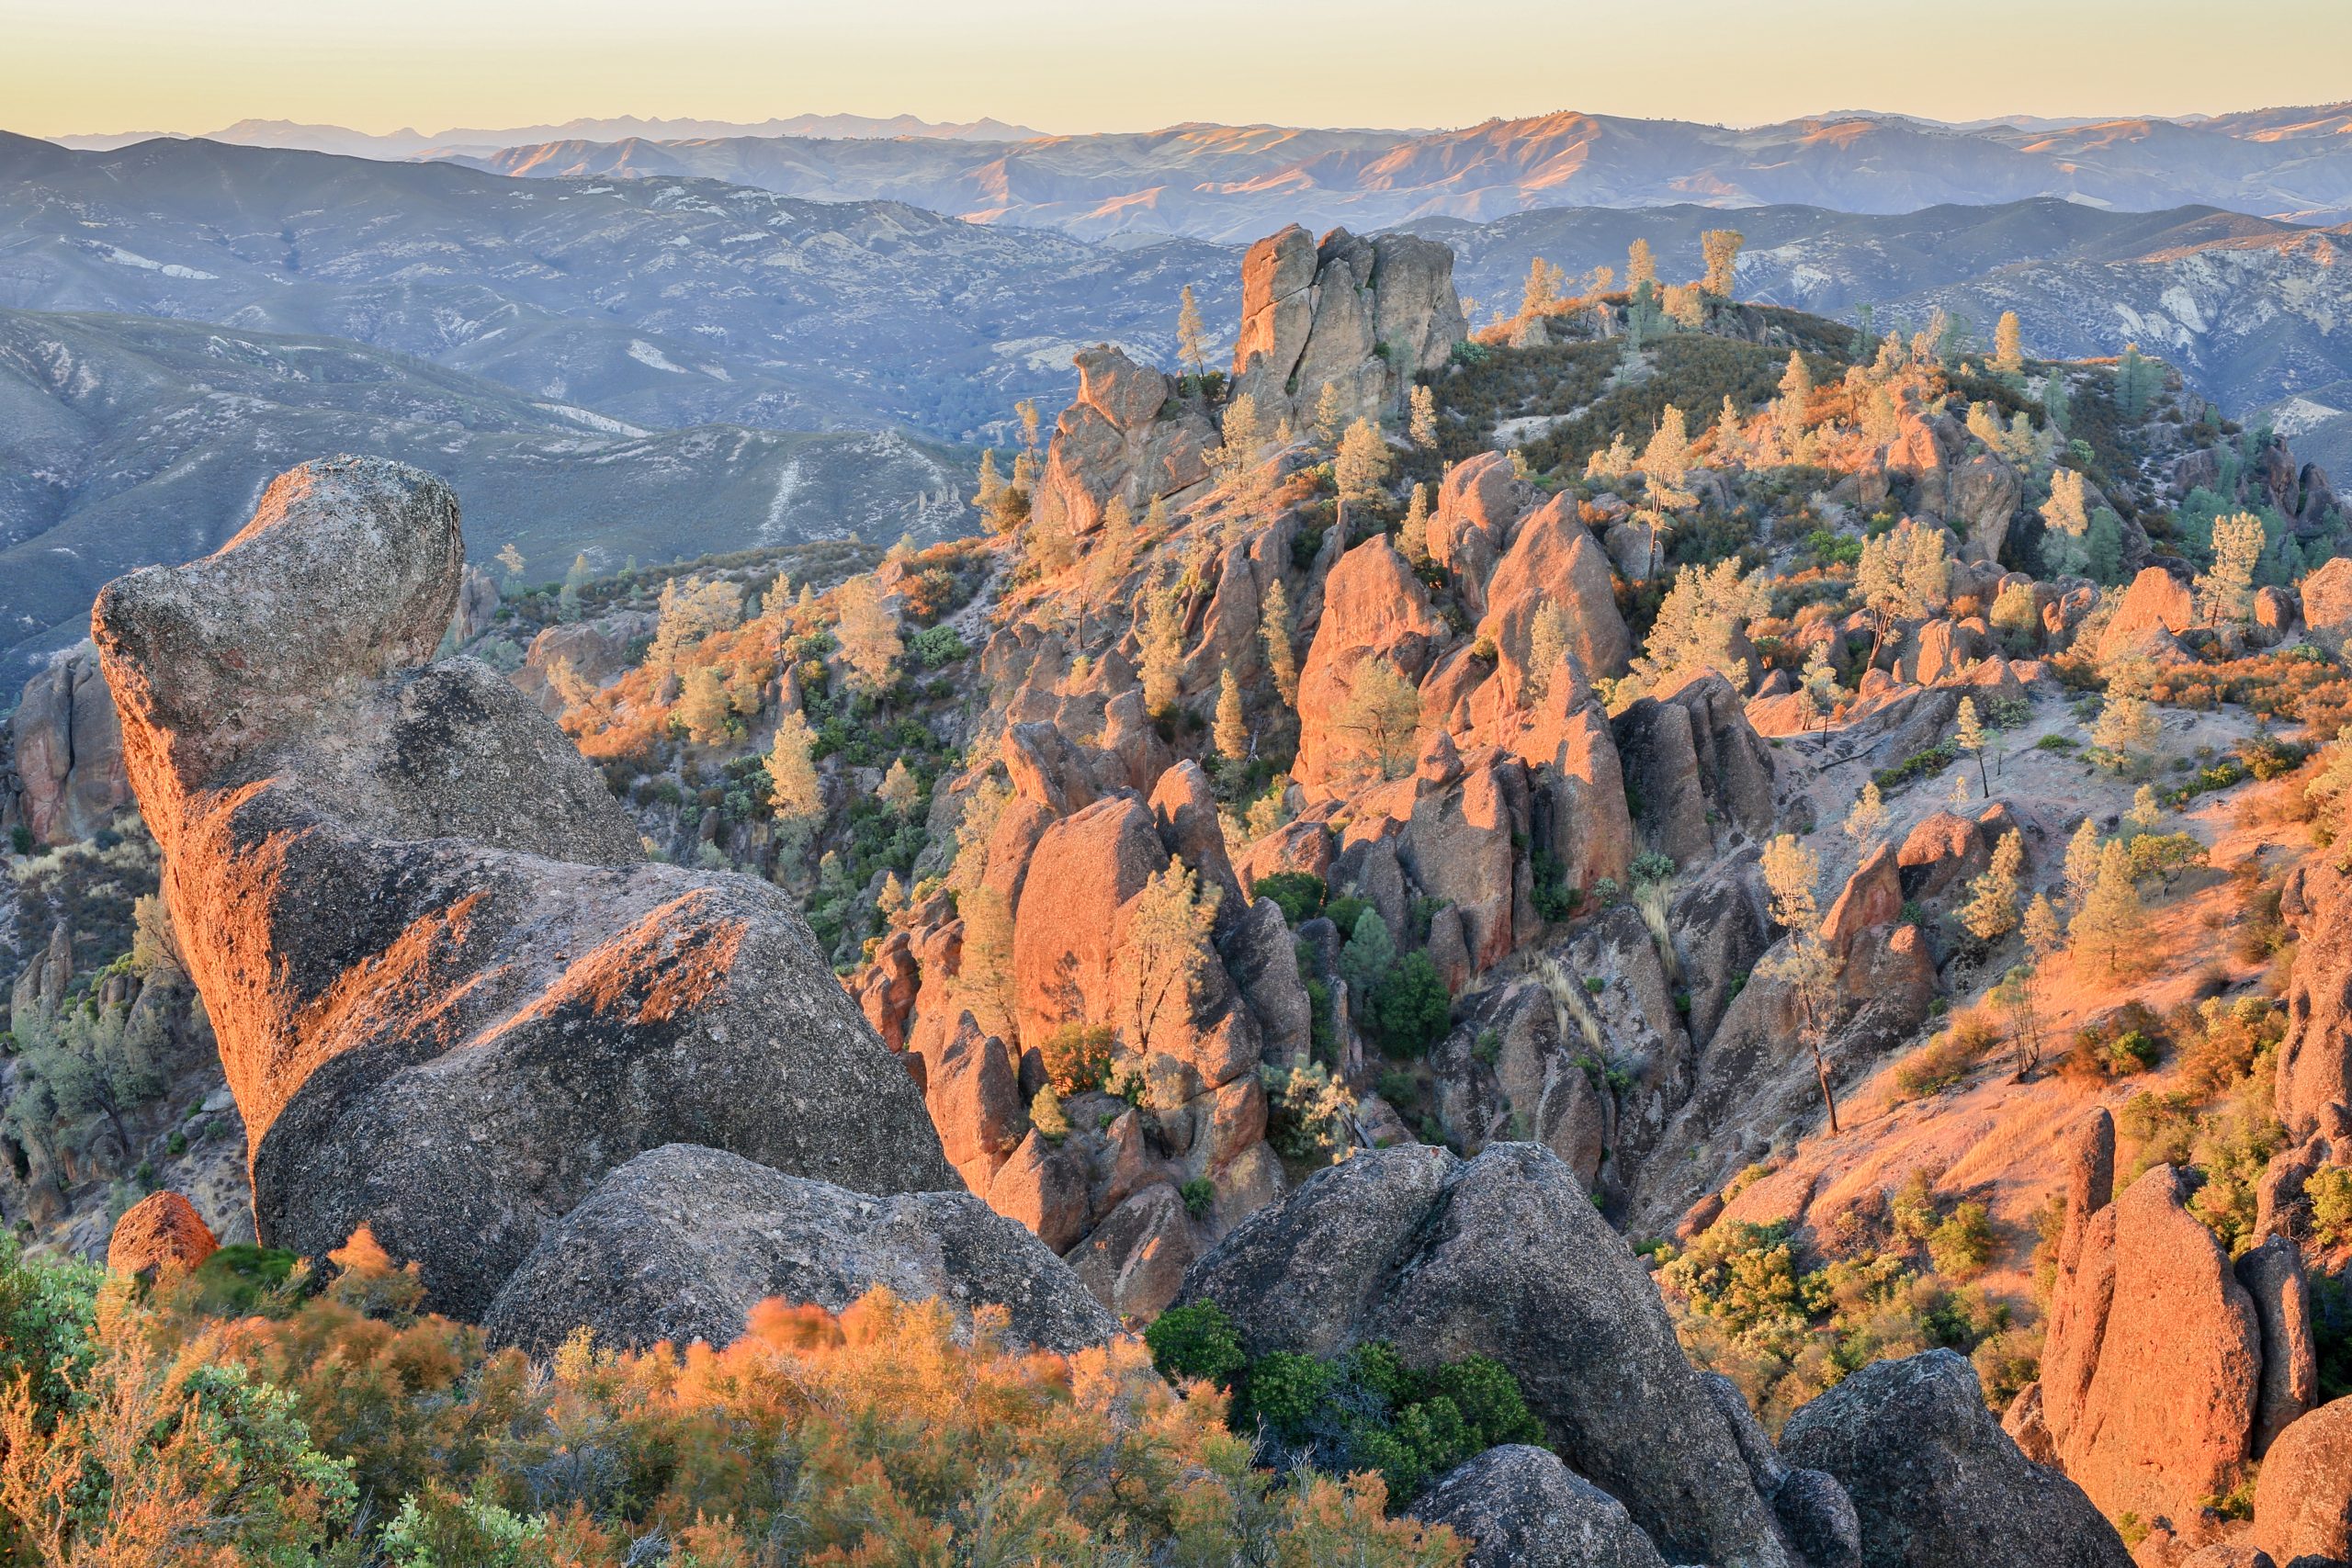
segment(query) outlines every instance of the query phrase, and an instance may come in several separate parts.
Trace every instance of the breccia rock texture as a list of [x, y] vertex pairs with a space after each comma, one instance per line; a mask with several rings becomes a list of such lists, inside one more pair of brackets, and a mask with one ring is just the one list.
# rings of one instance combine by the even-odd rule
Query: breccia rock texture
[[1464, 1568], [1665, 1568], [1665, 1561], [1617, 1500], [1576, 1475], [1550, 1450], [1514, 1443], [1490, 1449], [1440, 1478], [1410, 1510], [1425, 1522], [1448, 1526], [1472, 1545]]
[[855, 1010], [784, 895], [758, 880], [643, 863], [627, 818], [580, 754], [529, 700], [488, 667], [464, 659], [427, 664], [455, 606], [463, 558], [456, 496], [429, 475], [379, 459], [342, 457], [304, 464], [273, 483], [250, 525], [210, 558], [119, 578], [102, 592], [92, 617], [141, 811], [164, 852], [164, 889], [248, 1132], [256, 1230], [264, 1243], [321, 1257], [365, 1223], [394, 1258], [416, 1261], [435, 1308], [477, 1316], [542, 1235], [610, 1170], [642, 1151], [685, 1141], [872, 1193], [960, 1188], [911, 1080]]
[[787, 1175], [719, 1150], [674, 1144], [647, 1152], [608, 1174], [579, 1206], [546, 1233], [503, 1288], [483, 1321], [493, 1340], [546, 1356], [582, 1325], [604, 1346], [642, 1348], [656, 1342], [728, 1344], [742, 1332], [751, 1307], [768, 1297], [841, 1312], [878, 1286], [908, 1300], [939, 1299], [967, 1320], [977, 1306], [1005, 1308], [1009, 1340], [1024, 1347], [1067, 1353], [1106, 1341], [1118, 1325], [1085, 1287], [1033, 1234], [967, 1192], [932, 1192], [874, 1196]]
[[1390, 1340], [1412, 1361], [1443, 1361], [1483, 1353], [1510, 1368], [1565, 1464], [1617, 1501], [1666, 1559], [1743, 1568], [1791, 1561], [1732, 1428], [1677, 1344], [1657, 1290], [1625, 1243], [1600, 1217], [1573, 1170], [1541, 1145], [1498, 1143], [1469, 1161], [1431, 1145], [1364, 1152], [1308, 1179], [1286, 1202], [1252, 1214], [1187, 1273], [1181, 1301], [1213, 1300], [1235, 1320], [1247, 1350], [1335, 1353], [1364, 1341]]
[[2132, 1560], [2116, 1531], [2072, 1481], [2028, 1461], [1986, 1411], [1977, 1377], [1966, 1359], [1946, 1349], [1867, 1366], [1794, 1413], [1782, 1431], [1781, 1450], [1789, 1462], [1836, 1477], [1859, 1513], [1863, 1562], [1870, 1568], [1945, 1568], [1973, 1564], [2008, 1568], [2128, 1568]]

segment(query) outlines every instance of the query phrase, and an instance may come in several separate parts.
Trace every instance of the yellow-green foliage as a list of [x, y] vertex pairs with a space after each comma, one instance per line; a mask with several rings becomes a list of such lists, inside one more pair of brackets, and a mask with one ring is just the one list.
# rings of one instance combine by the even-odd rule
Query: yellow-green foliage
[[27, 1366], [0, 1414], [2, 1562], [250, 1564], [385, 1562], [401, 1568], [620, 1568], [638, 1540], [667, 1539], [673, 1562], [703, 1568], [948, 1562], [1453, 1564], [1464, 1549], [1449, 1532], [1387, 1517], [1381, 1481], [1253, 1470], [1249, 1441], [1227, 1431], [1217, 1394], [1172, 1391], [1133, 1340], [1069, 1357], [1016, 1352], [1003, 1343], [1001, 1313], [985, 1308], [963, 1344], [947, 1309], [876, 1292], [843, 1314], [763, 1303], [734, 1346], [617, 1355], [579, 1337], [539, 1371], [515, 1351], [489, 1352], [479, 1329], [418, 1311], [418, 1283], [364, 1238], [336, 1256], [340, 1269], [325, 1290], [305, 1295], [300, 1274], [248, 1316], [223, 1322], [202, 1310], [218, 1294], [202, 1277], [94, 1312], [86, 1277], [56, 1310], [0, 1258], [0, 1333], [74, 1345], [68, 1374], [44, 1382]]

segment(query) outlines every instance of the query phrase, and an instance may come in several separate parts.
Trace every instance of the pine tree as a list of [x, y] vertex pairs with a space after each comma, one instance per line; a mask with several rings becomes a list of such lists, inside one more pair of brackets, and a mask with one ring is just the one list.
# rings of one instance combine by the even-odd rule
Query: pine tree
[[1702, 231], [1701, 242], [1705, 268], [1701, 287], [1708, 293], [1727, 299], [1733, 294], [1736, 256], [1744, 244], [1744, 234], [1735, 230], [1719, 229]]
[[1573, 623], [1566, 607], [1555, 600], [1546, 599], [1537, 609], [1531, 626], [1528, 660], [1521, 688], [1521, 705], [1532, 708], [1543, 703], [1550, 693], [1552, 681], [1567, 661]]
[[1418, 692], [1389, 660], [1376, 657], [1364, 660], [1356, 669], [1350, 692], [1331, 717], [1331, 728], [1343, 750], [1363, 770], [1385, 781], [1397, 777], [1411, 768], [1417, 757], [1420, 710]]
[[1879, 785], [1872, 780], [1867, 782], [1845, 818], [1844, 830], [1866, 855], [1885, 831], [1889, 817]]
[[1819, 876], [1818, 858], [1793, 835], [1781, 834], [1766, 845], [1759, 865], [1766, 883], [1771, 919], [1787, 933], [1775, 952], [1758, 966], [1759, 975], [1787, 985], [1801, 1005], [1801, 1036], [1812, 1053], [1819, 1090], [1833, 1136], [1840, 1130], [1825, 1048], [1837, 1005], [1837, 982], [1842, 964], [1821, 939], [1815, 887]]
[[1629, 290], [1637, 290], [1645, 286], [1655, 287], [1657, 279], [1654, 253], [1646, 238], [1636, 238], [1629, 246], [1627, 285]]
[[1348, 987], [1351, 1012], [1360, 1020], [1369, 1019], [1371, 997], [1395, 966], [1396, 953], [1395, 941], [1384, 918], [1374, 908], [1366, 908], [1357, 918], [1355, 925], [1340, 953], [1338, 967]]
[[1283, 703], [1295, 706], [1298, 696], [1298, 674], [1287, 592], [1282, 578], [1277, 576], [1270, 586], [1261, 604], [1261, 636], [1264, 645], [1269, 668]]
[[2161, 807], [2154, 786], [2144, 783], [2136, 789], [2132, 805], [2124, 814], [2124, 821], [2139, 834], [2153, 833], [2161, 819]]
[[1216, 962], [1208, 943], [1216, 901], [1214, 890], [1204, 897], [1195, 873], [1179, 860], [1151, 876], [1136, 897], [1128, 919], [1114, 978], [1113, 1025], [1127, 1050], [1146, 1059], [1189, 1029], [1209, 964]]
[[2017, 929], [2018, 924], [2019, 876], [2024, 860], [2021, 835], [2013, 829], [1997, 841], [1987, 870], [1971, 884], [1968, 899], [1960, 915], [1963, 927], [1980, 942], [1989, 943]]
[[2115, 974], [2135, 945], [2144, 940], [2145, 911], [2132, 873], [2129, 851], [2120, 840], [2110, 840], [2102, 849], [2097, 874], [2068, 930], [2075, 949], [2096, 961], [2106, 973]]
[[592, 578], [592, 570], [582, 551], [577, 554], [566, 575], [559, 593], [559, 618], [566, 622], [577, 621], [581, 612], [581, 591]]
[[1024, 450], [1023, 455], [1034, 461], [1040, 441], [1040, 412], [1034, 400], [1023, 400], [1015, 404], [1015, 412], [1022, 431]]
[[1077, 583], [1077, 642], [1084, 648], [1088, 610], [1119, 589], [1132, 568], [1137, 539], [1132, 512], [1123, 493], [1114, 492], [1103, 507], [1102, 519]]
[[811, 756], [815, 737], [801, 712], [796, 708], [786, 713], [780, 721], [764, 764], [771, 786], [773, 814], [779, 821], [790, 825], [808, 824], [821, 813], [823, 806], [821, 784]]
[[1793, 448], [1810, 424], [1810, 407], [1814, 393], [1814, 384], [1810, 371], [1800, 352], [1792, 350], [1779, 387], [1780, 397], [1775, 411], [1775, 419], [1784, 446]]
[[1222, 443], [1211, 457], [1223, 477], [1229, 480], [1253, 465], [1264, 437], [1254, 396], [1244, 392], [1234, 397], [1227, 405], [1222, 423]]
[[1432, 450], [1438, 443], [1439, 435], [1434, 392], [1430, 385], [1417, 383], [1411, 389], [1408, 399], [1408, 437], [1415, 447]]
[[2108, 765], [2120, 771], [2142, 765], [2161, 737], [2161, 724], [2150, 705], [2139, 697], [2111, 693], [2106, 697], [2100, 715], [2090, 729], [2090, 739]]
[[1141, 678], [1146, 708], [1155, 718], [1172, 716], [1179, 703], [1182, 627], [1179, 619], [1176, 590], [1171, 584], [1147, 589], [1144, 624], [1141, 629]]
[[683, 691], [675, 710], [675, 717], [684, 726], [688, 739], [696, 744], [712, 745], [726, 737], [729, 707], [719, 671], [711, 665], [697, 665], [685, 671], [683, 682]]
[[1979, 768], [1980, 786], [1984, 795], [1989, 797], [1989, 783], [1985, 775], [1984, 753], [1987, 743], [1987, 735], [1980, 720], [1973, 697], [1962, 696], [1956, 714], [1955, 742], [1962, 751], [1973, 755]]
[[1330, 449], [1340, 435], [1346, 410], [1337, 382], [1325, 382], [1316, 403], [1310, 426], [1310, 436], [1316, 447]]
[[2199, 612], [2209, 626], [2218, 626], [2224, 623], [2243, 625], [2252, 617], [2254, 577], [2267, 540], [2263, 523], [2251, 513], [2240, 512], [2216, 519], [2212, 525], [2212, 564], [2194, 581]]
[[1549, 314], [1559, 301], [1561, 286], [1565, 276], [1564, 269], [1537, 255], [1532, 259], [1523, 287], [1520, 315], [1523, 320]]
[[1385, 440], [1370, 421], [1360, 418], [1348, 426], [1333, 466], [1340, 504], [1336, 520], [1344, 527], [1346, 506], [1351, 502], [1366, 502], [1377, 496], [1392, 460]]
[[1416, 481], [1411, 491], [1406, 513], [1399, 533], [1398, 546], [1408, 562], [1417, 568], [1429, 564], [1427, 486]]
[[1836, 705], [1839, 689], [1838, 674], [1830, 660], [1827, 642], [1815, 641], [1809, 651], [1799, 677], [1799, 688], [1804, 694], [1812, 713], [1820, 718], [1826, 730], [1827, 721]]
[[1250, 736], [1239, 692], [1230, 667], [1222, 671], [1219, 694], [1215, 712], [1213, 739], [1218, 754], [1229, 762], [1240, 762], [1249, 753]]
[[519, 578], [526, 565], [526, 559], [514, 542], [510, 540], [503, 546], [494, 558], [504, 570], [508, 585], [512, 587]]
[[876, 577], [864, 574], [845, 581], [834, 592], [839, 617], [834, 634], [853, 685], [871, 693], [888, 689], [897, 678], [898, 663], [904, 650], [896, 615], [888, 604]]
[[1663, 409], [1658, 424], [1637, 464], [1645, 476], [1653, 504], [1670, 509], [1690, 505], [1695, 499], [1683, 488], [1690, 465], [1690, 446], [1686, 417], [1679, 405], [1669, 402]]
[[1999, 318], [1996, 327], [1994, 368], [2003, 376], [2014, 378], [2022, 374], [2024, 360], [2018, 318], [2014, 310], [2006, 310]]
[[903, 815], [913, 809], [922, 800], [922, 791], [919, 781], [902, 755], [894, 759], [877, 791], [877, 799], [893, 811]]
[[2102, 842], [2094, 820], [2086, 816], [2070, 840], [2064, 862], [2064, 873], [2068, 901], [2076, 911], [2080, 909], [2098, 874], [2102, 849]]
[[2041, 549], [2046, 570], [2056, 575], [2079, 575], [2087, 571], [2090, 564], [2087, 538], [2090, 525], [2083, 473], [2062, 467], [2052, 473], [2050, 496], [2040, 511], [2046, 528]]
[[1207, 333], [1196, 303], [1192, 284], [1186, 283], [1181, 290], [1179, 317], [1177, 329], [1180, 364], [1198, 387], [1204, 379], [1207, 367]]
[[978, 471], [975, 504], [984, 513], [992, 511], [1003, 486], [997, 466], [993, 450], [984, 448]]

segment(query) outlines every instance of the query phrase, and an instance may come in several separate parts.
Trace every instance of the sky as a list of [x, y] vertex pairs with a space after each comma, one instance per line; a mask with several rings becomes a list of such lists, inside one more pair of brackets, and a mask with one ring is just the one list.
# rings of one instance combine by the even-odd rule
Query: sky
[[200, 133], [248, 117], [338, 124], [373, 132], [507, 127], [615, 115], [755, 120], [800, 113], [914, 114], [936, 121], [995, 117], [1057, 133], [1150, 129], [1184, 120], [1436, 128], [1566, 109], [1746, 125], [1857, 107], [1958, 119], [2018, 113], [2066, 116], [2171, 115], [2352, 97], [2351, 0], [1682, 0], [1653, 6], [1557, 0], [0, 0], [0, 127], [36, 136], [150, 130]]

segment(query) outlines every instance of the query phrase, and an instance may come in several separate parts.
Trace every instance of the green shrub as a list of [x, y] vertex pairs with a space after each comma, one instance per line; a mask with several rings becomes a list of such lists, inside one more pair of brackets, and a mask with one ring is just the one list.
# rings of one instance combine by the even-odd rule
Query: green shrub
[[1205, 1220], [1214, 1208], [1216, 1191], [1214, 1183], [1206, 1178], [1195, 1178], [1183, 1183], [1179, 1190], [1189, 1215], [1197, 1220]]
[[1171, 1381], [1197, 1379], [1226, 1388], [1249, 1364], [1234, 1323], [1213, 1300], [1187, 1306], [1172, 1307], [1162, 1313], [1145, 1331], [1144, 1340], [1158, 1371]]
[[1105, 1081], [1113, 1060], [1114, 1033], [1107, 1026], [1088, 1026], [1072, 1021], [1058, 1028], [1046, 1038], [1040, 1048], [1046, 1077], [1060, 1096], [1068, 1096], [1100, 1089]]
[[2311, 1203], [2314, 1235], [2323, 1247], [2331, 1248], [2352, 1244], [2352, 1168], [2331, 1167], [2315, 1173], [2306, 1183], [2305, 1193]]
[[1871, 777], [1883, 792], [1891, 792], [1949, 768], [1958, 757], [1958, 749], [1954, 741], [1945, 740], [1891, 767], [1875, 771]]
[[1354, 932], [1363, 915], [1373, 907], [1368, 900], [1356, 895], [1345, 895], [1329, 901], [1323, 912], [1334, 923], [1344, 941]]
[[1927, 1245], [1936, 1271], [1952, 1280], [1966, 1280], [1984, 1271], [1992, 1259], [1995, 1242], [1985, 1204], [1973, 1201], [1961, 1203], [1928, 1235]]
[[1329, 890], [1323, 879], [1309, 873], [1293, 871], [1275, 873], [1257, 878], [1253, 886], [1254, 897], [1272, 899], [1281, 908], [1287, 923], [1294, 928], [1323, 911]]
[[1371, 999], [1373, 1014], [1383, 1045], [1394, 1055], [1419, 1056], [1445, 1033], [1450, 1024], [1451, 995], [1428, 953], [1417, 950], [1396, 962], [1374, 986]]
[[923, 668], [933, 670], [967, 658], [972, 650], [954, 626], [943, 625], [929, 627], [913, 635], [910, 650]]

